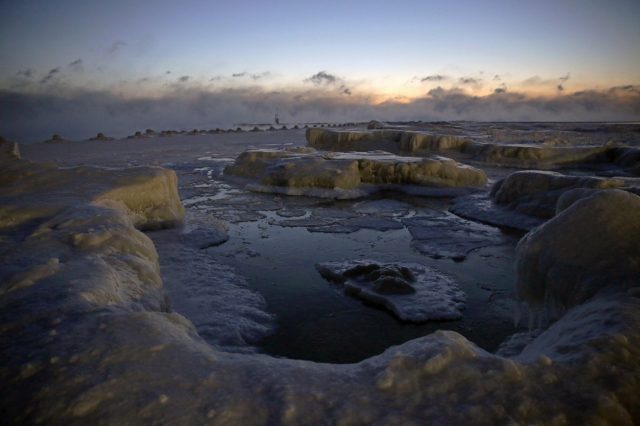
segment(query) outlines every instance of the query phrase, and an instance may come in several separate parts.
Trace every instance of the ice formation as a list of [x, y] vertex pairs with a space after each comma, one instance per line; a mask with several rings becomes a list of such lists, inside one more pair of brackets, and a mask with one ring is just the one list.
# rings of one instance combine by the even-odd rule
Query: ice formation
[[370, 260], [355, 260], [357, 261], [328, 262], [315, 265], [318, 272], [327, 280], [342, 285], [347, 293], [371, 303], [385, 307], [403, 321], [422, 322], [430, 320], [450, 320], [462, 318], [465, 296], [454, 281], [435, 270], [422, 265], [410, 263], [386, 264]]
[[[600, 424], [632, 425], [640, 419], [640, 303], [638, 287], [638, 196], [614, 189], [580, 195], [575, 188], [560, 197], [561, 212], [527, 236], [518, 249], [521, 297], [534, 306], [554, 301], [565, 306], [557, 321], [511, 357], [488, 354], [456, 332], [439, 332], [404, 343], [357, 364], [335, 365], [274, 358], [262, 355], [229, 353], [205, 343], [192, 323], [168, 308], [152, 241], [135, 228], [170, 226], [182, 218], [173, 172], [152, 167], [124, 171], [86, 168], [63, 170], [18, 160], [15, 146], [4, 141], [0, 146], [1, 242], [0, 265], [0, 381], [5, 391], [0, 402], [1, 421], [10, 424], [127, 424], [131, 423], [264, 425], [269, 424]], [[227, 321], [236, 321], [234, 312]]]
[[333, 153], [318, 151], [312, 148], [286, 148], [284, 149], [257, 149], [245, 151], [236, 159], [235, 163], [225, 168], [225, 174], [247, 178], [258, 181], [248, 187], [249, 189], [268, 192], [280, 192], [292, 195], [305, 195], [326, 196], [338, 198], [352, 198], [361, 196], [382, 188], [392, 188], [401, 190], [406, 186], [412, 186], [432, 188], [450, 193], [458, 193], [455, 189], [483, 187], [486, 183], [486, 175], [482, 171], [447, 158], [441, 157], [430, 158], [402, 157], [381, 151], [361, 153]]

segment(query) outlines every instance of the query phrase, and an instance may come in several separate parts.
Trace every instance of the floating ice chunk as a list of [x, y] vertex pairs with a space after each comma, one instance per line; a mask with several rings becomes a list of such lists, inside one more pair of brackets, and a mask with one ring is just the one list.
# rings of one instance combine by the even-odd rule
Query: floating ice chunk
[[353, 261], [317, 263], [316, 268], [326, 280], [343, 285], [347, 293], [371, 303], [385, 307], [403, 321], [420, 322], [432, 320], [452, 320], [461, 318], [466, 297], [454, 281], [433, 269], [419, 264], [411, 263], [388, 264], [369, 260], [357, 260]]

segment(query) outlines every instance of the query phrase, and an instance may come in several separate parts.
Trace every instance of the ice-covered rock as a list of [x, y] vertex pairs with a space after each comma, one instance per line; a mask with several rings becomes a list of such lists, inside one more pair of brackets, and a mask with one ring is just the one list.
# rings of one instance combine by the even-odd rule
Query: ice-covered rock
[[291, 149], [249, 150], [238, 156], [234, 164], [226, 167], [225, 174], [250, 178], [258, 182], [248, 189], [269, 192], [281, 192], [292, 195], [307, 195], [326, 196], [338, 198], [352, 198], [364, 195], [380, 189], [394, 189], [403, 190], [404, 186], [424, 187], [438, 189], [474, 188], [486, 185], [486, 175], [482, 171], [443, 157], [428, 158], [412, 157], [403, 157], [384, 152], [350, 153], [329, 153], [306, 148], [289, 148]]
[[455, 282], [432, 268], [413, 263], [386, 264], [370, 260], [359, 260], [355, 261], [317, 263], [316, 269], [327, 280], [344, 286], [345, 292], [368, 302], [385, 307], [403, 321], [420, 322], [432, 320], [452, 320], [461, 318], [466, 297]]
[[106, 136], [104, 133], [100, 132], [96, 134], [96, 136], [89, 139], [89, 141], [111, 141], [115, 139], [112, 137]]
[[619, 291], [640, 284], [640, 197], [625, 191], [615, 190], [602, 190], [568, 204], [552, 219], [528, 234], [518, 244], [517, 253], [518, 295], [533, 305], [547, 305], [551, 309], [558, 307], [563, 309], [578, 305], [602, 290]]
[[556, 204], [562, 194], [575, 188], [590, 188], [594, 189], [619, 188], [625, 186], [625, 181], [621, 179], [584, 176], [571, 176], [549, 171], [520, 171], [511, 174], [504, 179], [495, 183], [491, 191], [491, 195], [497, 204], [502, 205], [517, 212], [545, 219], [551, 218], [555, 214]]
[[14, 142], [8, 140], [1, 136], [0, 137], [0, 162], [12, 161], [21, 158], [18, 144]]

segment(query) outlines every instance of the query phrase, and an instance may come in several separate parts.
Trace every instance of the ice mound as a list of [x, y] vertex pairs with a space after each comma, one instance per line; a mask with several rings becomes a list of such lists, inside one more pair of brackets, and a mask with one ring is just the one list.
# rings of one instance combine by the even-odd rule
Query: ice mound
[[487, 179], [482, 171], [447, 158], [441, 157], [431, 158], [403, 157], [384, 152], [350, 153], [329, 153], [315, 150], [311, 148], [289, 148], [287, 149], [268, 149], [246, 151], [237, 158], [234, 164], [225, 168], [225, 174], [253, 179], [258, 182], [246, 188], [266, 192], [280, 192], [292, 195], [305, 195], [328, 196], [338, 198], [352, 198], [364, 195], [383, 188], [402, 189], [406, 186], [433, 188], [443, 192], [461, 187], [466, 188], [475, 188], [485, 186]]
[[618, 291], [640, 285], [640, 197], [625, 191], [615, 190], [603, 190], [577, 200], [568, 206], [552, 219], [528, 234], [517, 245], [518, 296], [534, 305], [547, 305], [551, 310], [555, 307], [565, 309], [578, 305], [603, 290]]
[[603, 189], [608, 188], [620, 188], [625, 186], [625, 181], [621, 179], [584, 176], [571, 176], [549, 171], [520, 171], [511, 174], [504, 179], [499, 181], [492, 187], [491, 194], [496, 203], [504, 206], [517, 212], [545, 219], [553, 217], [558, 199], [566, 192], [575, 188]]
[[433, 320], [453, 320], [461, 318], [466, 297], [454, 281], [431, 268], [413, 263], [384, 264], [370, 260], [358, 260], [354, 261], [317, 263], [316, 269], [327, 280], [344, 286], [345, 292], [368, 302], [385, 307], [403, 321], [422, 322]]
[[157, 167], [143, 167], [117, 170], [92, 167], [79, 167], [67, 169], [59, 169], [50, 165], [34, 164], [10, 155], [1, 160], [3, 171], [0, 183], [5, 185], [0, 193], [0, 226], [14, 226], [51, 215], [79, 202], [90, 202], [123, 211], [138, 229], [152, 229], [173, 226], [182, 221], [185, 213], [177, 192], [177, 178], [174, 171]]

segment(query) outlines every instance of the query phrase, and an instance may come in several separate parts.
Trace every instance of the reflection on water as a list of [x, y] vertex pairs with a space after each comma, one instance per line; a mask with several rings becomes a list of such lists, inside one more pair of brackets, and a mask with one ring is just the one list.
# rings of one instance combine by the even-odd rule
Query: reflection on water
[[[406, 228], [382, 232], [365, 229], [346, 234], [309, 232], [305, 227], [282, 227], [268, 224], [275, 212], [262, 212], [265, 218], [259, 220], [230, 225], [230, 240], [223, 245], [209, 250], [223, 261], [236, 267], [238, 272], [248, 279], [249, 285], [266, 298], [268, 311], [277, 315], [278, 330], [257, 345], [265, 352], [277, 356], [326, 362], [355, 362], [379, 353], [389, 347], [440, 329], [456, 330], [487, 350], [494, 351], [504, 338], [514, 332], [510, 299], [514, 281], [513, 264], [516, 237], [505, 235], [503, 245], [480, 249], [471, 253], [462, 263], [448, 259], [434, 259], [418, 253], [411, 248], [411, 236]], [[315, 263], [349, 259], [372, 259], [384, 262], [418, 262], [435, 268], [455, 279], [468, 296], [463, 320], [447, 322], [443, 321], [414, 324], [400, 322], [387, 311], [363, 303], [344, 294], [341, 288], [325, 281], [315, 270]], [[348, 211], [355, 202], [324, 203]], [[441, 209], [447, 204], [443, 199], [431, 202]], [[292, 198], [286, 198], [285, 202], [296, 202]], [[423, 198], [418, 204], [427, 202]]]

